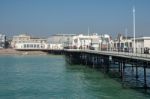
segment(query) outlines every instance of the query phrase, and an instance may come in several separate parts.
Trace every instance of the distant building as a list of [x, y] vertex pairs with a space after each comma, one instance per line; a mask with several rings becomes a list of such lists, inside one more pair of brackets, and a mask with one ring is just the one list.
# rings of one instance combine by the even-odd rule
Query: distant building
[[108, 50], [106, 51], [110, 50], [108, 51], [112, 50], [113, 46], [113, 41], [110, 35], [106, 34], [105, 34], [101, 35], [100, 49], [101, 50], [105, 51]]
[[22, 35], [14, 36], [13, 37], [11, 44], [12, 48], [17, 49], [46, 49], [48, 47], [47, 44], [47, 40], [45, 39], [38, 38], [34, 38], [30, 36], [25, 34], [20, 34]]
[[72, 42], [72, 47], [76, 49], [89, 49], [91, 46], [92, 39], [93, 41], [95, 37], [95, 39], [99, 37], [96, 35], [91, 35], [93, 36], [90, 35], [86, 35], [80, 34], [78, 35], [73, 37]]
[[74, 35], [75, 37], [75, 34], [54, 34], [56, 35], [51, 35], [47, 40], [48, 44], [48, 48], [51, 49], [57, 49], [70, 48], [72, 44], [72, 39]]
[[0, 34], [0, 48], [5, 48], [6, 40], [6, 36], [4, 34]]
[[16, 46], [15, 47], [16, 43], [24, 43], [29, 41], [31, 37], [31, 36], [24, 34], [19, 34], [21, 35], [13, 36], [11, 43], [11, 47], [13, 48], [17, 47]]
[[114, 40], [114, 46], [113, 50], [115, 51], [119, 51], [132, 52], [133, 48], [132, 47], [132, 37], [126, 37], [120, 34], [119, 33], [117, 39]]
[[72, 47], [78, 49], [84, 49], [99, 50], [107, 50], [111, 48], [111, 40], [110, 36], [106, 34], [102, 35], [98, 35], [97, 33], [93, 33], [92, 35], [85, 35], [81, 34], [73, 37]]

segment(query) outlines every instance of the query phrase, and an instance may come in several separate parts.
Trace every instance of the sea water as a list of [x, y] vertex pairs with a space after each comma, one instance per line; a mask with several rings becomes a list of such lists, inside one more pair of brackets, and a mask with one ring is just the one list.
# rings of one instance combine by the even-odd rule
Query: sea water
[[150, 99], [150, 96], [141, 92], [127, 88], [126, 89], [122, 88], [121, 83], [111, 78], [110, 78], [99, 71], [90, 68], [86, 66], [80, 65], [69, 65], [65, 60], [64, 56], [56, 55], [45, 55], [39, 56], [41, 55], [25, 56], [18, 56], [8, 55], [6, 56], [0, 56], [0, 99]]

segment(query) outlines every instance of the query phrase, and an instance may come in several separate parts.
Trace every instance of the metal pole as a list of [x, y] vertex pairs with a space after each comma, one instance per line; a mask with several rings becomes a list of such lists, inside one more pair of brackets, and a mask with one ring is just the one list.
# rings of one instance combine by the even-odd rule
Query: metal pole
[[136, 50], [135, 47], [136, 47], [135, 44], [135, 7], [133, 5], [133, 31], [134, 43], [134, 48], [133, 52], [134, 54]]
[[88, 37], [89, 35], [90, 34], [89, 27], [88, 28]]

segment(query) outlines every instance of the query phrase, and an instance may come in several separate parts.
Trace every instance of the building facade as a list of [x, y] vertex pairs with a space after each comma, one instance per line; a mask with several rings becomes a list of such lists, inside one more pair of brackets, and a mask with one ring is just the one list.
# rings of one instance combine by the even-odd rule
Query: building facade
[[[150, 50], [150, 37], [138, 37], [140, 38], [135, 38], [135, 45], [136, 53], [150, 53], [149, 50], [150, 52], [149, 48]], [[134, 46], [134, 41], [132, 38], [132, 42]]]
[[56, 35], [51, 35], [47, 40], [48, 44], [48, 48], [51, 49], [58, 49], [71, 48], [72, 46], [72, 40], [74, 35], [75, 37], [75, 34], [54, 34]]
[[105, 34], [101, 35], [100, 49], [100, 50], [105, 51], [111, 51], [113, 48], [113, 41], [110, 35], [106, 34]]
[[99, 50], [107, 50], [111, 48], [111, 41], [110, 36], [106, 34], [102, 35], [98, 35], [97, 33], [93, 33], [92, 35], [85, 35], [81, 34], [73, 37], [73, 39], [72, 44], [73, 48], [80, 49], [84, 49]]
[[6, 35], [2, 34], [0, 34], [0, 48], [5, 48], [6, 40]]
[[22, 35], [15, 36], [14, 35], [11, 43], [11, 47], [15, 49], [47, 49], [48, 45], [47, 44], [47, 40], [45, 39], [38, 38], [34, 38], [30, 36], [25, 34], [20, 34]]
[[86, 35], [80, 34], [78, 35], [73, 37], [72, 42], [72, 47], [76, 49], [89, 49], [93, 47], [94, 49], [94, 47], [97, 48], [99, 47], [99, 36], [96, 34], [90, 35]]
[[128, 52], [132, 52], [133, 51], [133, 47], [132, 44], [133, 46], [132, 41], [132, 37], [126, 37], [120, 34], [119, 34], [116, 40], [114, 40], [114, 44], [113, 47], [114, 45], [113, 50], [115, 51]]

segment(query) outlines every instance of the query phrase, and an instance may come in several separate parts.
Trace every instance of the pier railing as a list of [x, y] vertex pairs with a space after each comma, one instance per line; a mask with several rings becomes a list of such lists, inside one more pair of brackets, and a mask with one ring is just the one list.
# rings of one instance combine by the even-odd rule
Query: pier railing
[[129, 58], [141, 59], [148, 60], [150, 61], [150, 54], [135, 53], [123, 52], [109, 51], [102, 51], [96, 50], [82, 49], [65, 49], [66, 51], [70, 51], [83, 52], [91, 53], [100, 54], [109, 55], [113, 56], [117, 56]]

